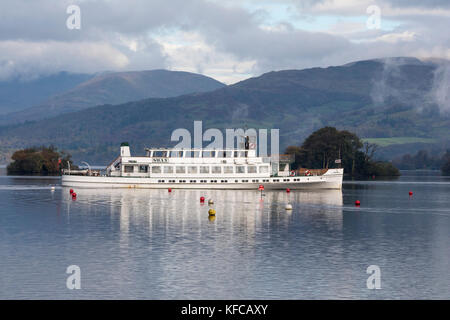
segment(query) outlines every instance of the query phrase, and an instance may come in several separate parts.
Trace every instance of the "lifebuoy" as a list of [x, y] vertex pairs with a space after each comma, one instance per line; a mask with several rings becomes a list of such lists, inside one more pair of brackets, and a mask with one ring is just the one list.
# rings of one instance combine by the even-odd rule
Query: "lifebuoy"
[[290, 176], [295, 176], [295, 171], [293, 170], [290, 171]]
[[311, 176], [311, 171], [310, 170], [306, 170], [305, 173], [306, 176]]

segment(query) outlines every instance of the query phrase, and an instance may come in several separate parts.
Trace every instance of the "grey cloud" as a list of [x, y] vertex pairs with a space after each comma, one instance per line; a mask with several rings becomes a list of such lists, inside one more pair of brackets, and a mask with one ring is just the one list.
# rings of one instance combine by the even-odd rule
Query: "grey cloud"
[[[166, 58], [159, 44], [150, 37], [143, 34], [145, 30], [144, 21], [137, 21], [126, 14], [124, 2], [115, 9], [121, 12], [121, 16], [115, 16], [108, 12], [110, 7], [107, 1], [89, 1], [80, 3], [81, 11], [81, 30], [69, 30], [66, 26], [66, 21], [69, 16], [66, 12], [67, 6], [74, 1], [54, 1], [50, 0], [30, 1], [19, 0], [12, 2], [2, 2], [0, 9], [0, 78], [5, 79], [13, 75], [22, 78], [32, 78], [40, 74], [47, 74], [63, 70], [74, 72], [95, 72], [125, 68], [134, 69], [143, 69], [164, 68], [166, 64]], [[121, 39], [119, 30], [107, 25], [100, 25], [101, 19], [95, 19], [107, 16], [118, 25], [131, 21], [140, 27], [140, 32], [135, 33], [142, 49], [138, 52], [132, 52]], [[143, 5], [144, 1], [134, 1], [134, 3]], [[136, 14], [140, 7], [134, 7]], [[124, 27], [126, 33], [128, 29]]]
[[253, 28], [244, 30], [238, 34], [233, 35], [225, 34], [221, 34], [222, 42], [220, 45], [225, 50], [229, 51], [242, 58], [253, 59], [257, 60], [257, 70], [261, 72], [276, 69], [291, 68], [289, 69], [305, 67], [312, 64], [320, 64], [330, 56], [339, 52], [343, 53], [350, 44], [346, 39], [321, 33], [312, 33], [300, 31], [268, 31], [257, 28]]
[[66, 8], [72, 1], [61, 1], [45, 0], [33, 1], [17, 0], [9, 3], [2, 3], [0, 10], [0, 39], [53, 40], [64, 40], [68, 41], [81, 39], [88, 40], [107, 37], [115, 33], [135, 35], [141, 35], [146, 34], [150, 31], [157, 31], [163, 29], [179, 28], [189, 30], [200, 28], [215, 28], [225, 30], [231, 33], [237, 32], [243, 28], [255, 25], [258, 15], [250, 13], [240, 7], [226, 7], [204, 0], [170, 0], [154, 0], [150, 1], [142, 0], [110, 0], [86, 1], [80, 2], [82, 26], [81, 30], [74, 31], [66, 29]]
[[[116, 54], [121, 53], [128, 59], [126, 69], [140, 69], [163, 68], [167, 66], [167, 58], [158, 43], [152, 39], [151, 34], [179, 29], [190, 31], [202, 29], [206, 30], [211, 26], [234, 33], [243, 28], [253, 25], [253, 15], [242, 9], [234, 7], [228, 8], [202, 0], [185, 1], [181, 0], [164, 1], [158, 0], [147, 1], [141, 0], [120, 1], [116, 0], [83, 1], [79, 3], [81, 10], [81, 30], [70, 30], [66, 28], [67, 7], [73, 1], [56, 1], [48, 0], [32, 1], [19, 0], [9, 3], [2, 2], [0, 10], [0, 42], [6, 50], [0, 53], [0, 73], [2, 77], [16, 72], [30, 77], [38, 72], [51, 72], [57, 66], [65, 70], [78, 71], [89, 69], [93, 72], [100, 71], [107, 67], [116, 69], [120, 66], [108, 62], [108, 56], [102, 61], [101, 57], [95, 57], [95, 50], [91, 50], [93, 64], [85, 54], [85, 61], [80, 56], [80, 52], [74, 48], [91, 43], [107, 43]], [[122, 39], [128, 37], [127, 41], [135, 39], [139, 41], [139, 51], [130, 50]], [[12, 49], [25, 49], [24, 43], [29, 43], [28, 56], [19, 51], [16, 56]], [[33, 51], [39, 50], [39, 42], [42, 47], [41, 54], [33, 54]], [[54, 52], [49, 48], [54, 46]]]
[[391, 4], [394, 7], [409, 7], [430, 8], [450, 8], [450, 2], [447, 0], [383, 0], [383, 2]]
[[[2, 2], [0, 9], [0, 39], [52, 40], [76, 41], [81, 39], [86, 40], [99, 40], [116, 32], [123, 33], [140, 34], [155, 27], [164, 25], [164, 21], [173, 21], [176, 14], [170, 12], [177, 12], [177, 10], [167, 10], [170, 8], [160, 0], [146, 1], [139, 0], [119, 1], [115, 0], [85, 1], [79, 3], [71, 1], [40, 0], [36, 1], [17, 0], [10, 2]], [[81, 30], [69, 30], [66, 26], [66, 21], [69, 16], [66, 11], [69, 4], [76, 4], [80, 6], [81, 12]], [[187, 2], [175, 0], [174, 5], [182, 8], [182, 4]]]
[[[173, 30], [181, 30], [196, 33], [219, 52], [229, 54], [239, 61], [256, 61], [253, 73], [257, 74], [275, 69], [300, 68], [341, 64], [356, 60], [391, 56], [412, 55], [420, 51], [436, 52], [432, 48], [449, 48], [450, 39], [446, 31], [450, 25], [447, 16], [406, 16], [396, 17], [403, 23], [392, 32], [414, 32], [418, 36], [412, 41], [399, 41], [395, 43], [375, 42], [360, 42], [366, 37], [371, 38], [388, 33], [384, 31], [366, 31], [347, 36], [298, 30], [286, 22], [271, 29], [260, 27], [264, 16], [257, 12], [253, 13], [239, 6], [224, 6], [220, 3], [203, 0], [151, 0], [134, 0], [124, 1], [114, 0], [80, 1], [82, 24], [81, 31], [67, 30], [65, 23], [67, 18], [66, 7], [74, 1], [41, 0], [37, 1], [17, 0], [13, 2], [3, 2], [0, 6], [0, 43], [6, 50], [0, 53], [0, 74], [7, 75], [17, 71], [33, 73], [60, 68], [78, 71], [101, 71], [106, 68], [117, 69], [138, 69], [163, 68], [168, 66], [166, 53], [151, 36], [155, 34], [169, 33]], [[384, 0], [396, 6], [407, 6], [411, 3], [417, 6], [435, 8], [446, 5], [444, 1], [420, 1]], [[140, 50], [130, 50], [120, 38], [138, 39]], [[23, 44], [29, 42], [28, 55], [13, 50], [24, 50], [26, 46], [11, 45], [19, 42]], [[308, 0], [295, 3], [305, 6], [326, 2]], [[87, 54], [76, 47], [96, 43], [98, 47], [90, 46]], [[211, 59], [205, 56], [203, 63], [199, 64], [199, 70], [204, 70]], [[45, 50], [39, 54], [39, 42]], [[102, 54], [112, 55], [102, 59]], [[184, 66], [174, 66], [179, 70]], [[123, 65], [121, 59], [128, 61]]]
[[49, 39], [67, 39], [69, 34], [65, 22], [67, 18], [66, 11], [67, 5], [64, 5], [64, 1], [52, 1], [48, 0], [32, 1], [16, 0], [18, 1], [2, 1], [0, 5], [0, 39], [5, 40], [14, 40], [21, 39], [26, 40]]
[[[370, 3], [375, 5], [380, 4], [388, 4], [394, 7], [406, 7], [411, 8], [409, 7], [430, 8], [446, 8], [450, 7], [450, 2], [447, 0], [379, 0], [372, 3]], [[292, 2], [300, 8], [310, 8], [321, 4], [328, 3], [332, 3], [332, 0], [293, 0]]]

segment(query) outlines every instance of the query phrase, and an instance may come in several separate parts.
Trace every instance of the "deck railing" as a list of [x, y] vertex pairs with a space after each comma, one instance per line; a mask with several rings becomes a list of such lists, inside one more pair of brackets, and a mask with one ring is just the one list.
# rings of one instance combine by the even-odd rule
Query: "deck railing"
[[[278, 162], [281, 163], [291, 163], [295, 162], [295, 155], [293, 154], [282, 154], [278, 155]], [[275, 161], [277, 157], [275, 156], [271, 156], [271, 160]]]

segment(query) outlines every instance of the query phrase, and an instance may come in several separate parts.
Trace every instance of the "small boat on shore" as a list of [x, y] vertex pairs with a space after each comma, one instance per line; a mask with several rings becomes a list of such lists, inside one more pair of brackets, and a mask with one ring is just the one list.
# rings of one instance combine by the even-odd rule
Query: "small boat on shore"
[[94, 170], [64, 170], [62, 177], [62, 186], [82, 188], [103, 188], [188, 189], [263, 189], [267, 190], [298, 189], [342, 189], [343, 172], [342, 168], [311, 170], [306, 169], [293, 171], [290, 167], [294, 160], [293, 155], [280, 155], [276, 157], [258, 157], [253, 144], [246, 144], [244, 149], [174, 149], [164, 148], [146, 149], [146, 156], [131, 156], [129, 143], [122, 143], [119, 156], [108, 165], [104, 174]]

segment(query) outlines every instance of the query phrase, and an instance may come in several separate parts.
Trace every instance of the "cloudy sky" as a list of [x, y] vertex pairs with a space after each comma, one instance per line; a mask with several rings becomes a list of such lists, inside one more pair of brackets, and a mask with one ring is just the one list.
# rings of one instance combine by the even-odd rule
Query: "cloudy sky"
[[[450, 58], [450, 0], [206, 0], [80, 0], [76, 1], [54, 0], [17, 0], [0, 2], [0, 80], [19, 76], [25, 78], [62, 71], [89, 73], [110, 70], [121, 71], [163, 68], [201, 73], [215, 78], [228, 84], [273, 70], [292, 69], [343, 64], [362, 59], [397, 56], [413, 56], [421, 58]], [[81, 29], [70, 29], [66, 26], [68, 18], [73, 23], [66, 9], [71, 5], [77, 5], [80, 9]]]

